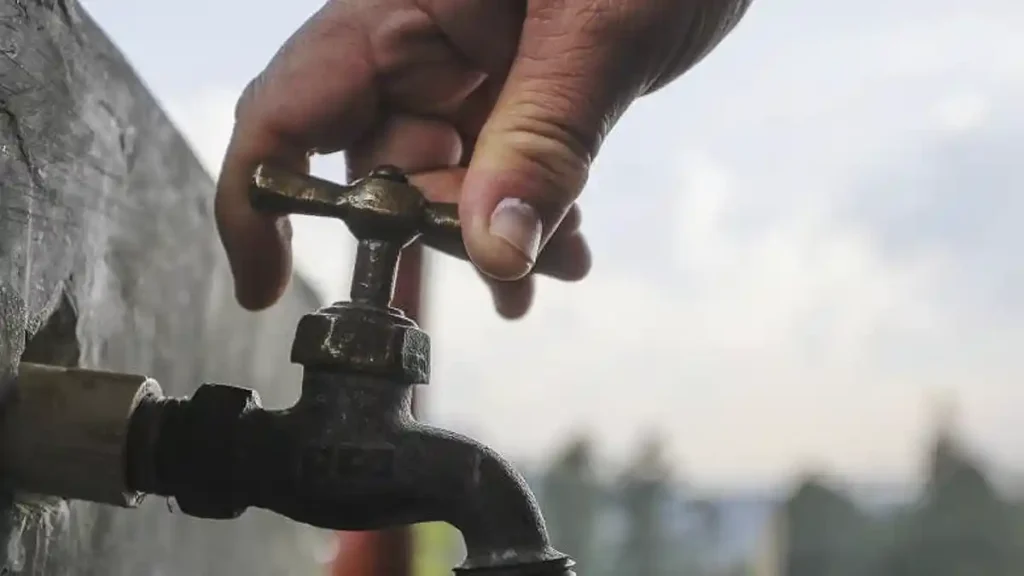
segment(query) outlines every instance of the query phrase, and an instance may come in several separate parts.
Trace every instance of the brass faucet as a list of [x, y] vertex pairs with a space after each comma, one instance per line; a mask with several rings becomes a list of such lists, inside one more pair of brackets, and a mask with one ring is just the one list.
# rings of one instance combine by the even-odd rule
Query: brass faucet
[[[23, 401], [6, 420], [1, 451], [18, 427], [49, 406], [56, 379], [71, 377], [103, 391], [108, 400], [96, 415], [70, 421], [48, 445], [67, 463], [57, 476], [37, 464], [48, 451], [40, 448], [5, 450], [7, 476], [28, 486], [75, 497], [133, 507], [144, 493], [173, 497], [183, 513], [204, 518], [234, 519], [251, 506], [272, 510], [297, 521], [332, 530], [367, 530], [432, 521], [446, 521], [462, 532], [468, 555], [454, 573], [464, 576], [574, 576], [572, 559], [551, 547], [541, 513], [524, 479], [497, 453], [474, 440], [415, 421], [411, 411], [412, 386], [429, 382], [429, 337], [391, 303], [400, 250], [421, 236], [461, 242], [457, 206], [429, 202], [396, 168], [384, 167], [347, 186], [263, 165], [253, 176], [249, 199], [256, 209], [274, 213], [297, 213], [342, 219], [359, 241], [350, 301], [335, 303], [304, 316], [298, 324], [290, 358], [304, 368], [300, 399], [290, 409], [264, 410], [254, 389], [205, 383], [189, 398], [166, 398], [154, 381], [141, 377], [23, 365]], [[124, 471], [88, 485], [68, 485], [68, 467], [102, 461]], [[88, 447], [79, 430], [105, 430], [102, 447]], [[74, 450], [89, 457], [66, 458]]]

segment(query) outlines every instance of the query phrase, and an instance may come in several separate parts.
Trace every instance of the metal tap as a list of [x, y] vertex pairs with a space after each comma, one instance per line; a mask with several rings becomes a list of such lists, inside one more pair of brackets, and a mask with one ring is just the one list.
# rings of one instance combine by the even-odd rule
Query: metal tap
[[167, 398], [150, 386], [145, 394], [131, 396], [132, 410], [124, 444], [124, 489], [114, 493], [144, 493], [173, 497], [184, 514], [207, 518], [233, 519], [251, 506], [268, 509], [303, 523], [334, 530], [366, 530], [431, 521], [446, 521], [462, 532], [468, 555], [454, 573], [466, 576], [574, 576], [572, 559], [551, 547], [539, 507], [522, 477], [496, 452], [469, 438], [415, 421], [411, 411], [412, 386], [429, 382], [429, 337], [390, 303], [401, 250], [420, 236], [459, 239], [460, 225], [455, 204], [430, 203], [396, 168], [384, 167], [347, 186], [263, 165], [254, 174], [250, 194], [251, 204], [260, 211], [326, 216], [343, 220], [359, 242], [349, 302], [336, 303], [306, 315], [298, 323], [290, 358], [304, 367], [301, 395], [294, 407], [278, 411], [264, 410], [254, 389], [204, 383], [190, 398]]

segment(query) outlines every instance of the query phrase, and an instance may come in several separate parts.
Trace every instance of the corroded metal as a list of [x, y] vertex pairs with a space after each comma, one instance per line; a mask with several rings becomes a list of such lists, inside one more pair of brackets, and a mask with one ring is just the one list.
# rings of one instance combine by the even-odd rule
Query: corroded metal
[[427, 384], [429, 379], [430, 361], [430, 339], [412, 320], [397, 312], [347, 303], [336, 303], [331, 306], [306, 315], [299, 321], [291, 353], [292, 362], [305, 366], [378, 375], [405, 384]]
[[312, 176], [293, 172], [267, 165], [262, 165], [255, 171], [250, 192], [250, 203], [258, 210], [331, 217], [343, 220], [358, 239], [371, 238], [400, 241], [404, 238], [403, 246], [420, 234], [448, 236], [459, 235], [461, 230], [456, 204], [429, 202], [401, 171], [391, 166], [381, 166], [367, 176], [348, 185], [342, 185]]
[[449, 243], [460, 238], [461, 232], [457, 204], [428, 202], [421, 192], [410, 184], [402, 172], [391, 166], [379, 167], [368, 176], [349, 185], [344, 185], [262, 164], [256, 171], [250, 190], [250, 202], [257, 210], [328, 217], [344, 221], [358, 241], [357, 253], [351, 295], [353, 301], [382, 306], [388, 306], [393, 295], [395, 274], [400, 253], [403, 248], [422, 235], [437, 241]]
[[263, 165], [254, 174], [249, 200], [259, 210], [331, 217], [344, 220], [359, 242], [350, 301], [336, 303], [306, 315], [298, 324], [291, 359], [305, 367], [300, 398], [293, 407], [279, 411], [265, 410], [254, 390], [206, 383], [189, 399], [159, 398], [143, 403], [133, 416], [128, 441], [130, 487], [140, 491], [175, 497], [184, 513], [207, 518], [234, 518], [251, 506], [269, 509], [304, 523], [335, 530], [372, 530], [429, 521], [446, 521], [462, 531], [468, 554], [457, 574], [499, 576], [573, 576], [571, 559], [551, 547], [541, 513], [523, 478], [498, 454], [474, 440], [416, 422], [411, 411], [412, 386], [429, 380], [429, 337], [391, 304], [400, 250], [422, 235], [441, 241], [460, 238], [456, 205], [431, 203], [395, 168], [384, 167], [347, 186]]

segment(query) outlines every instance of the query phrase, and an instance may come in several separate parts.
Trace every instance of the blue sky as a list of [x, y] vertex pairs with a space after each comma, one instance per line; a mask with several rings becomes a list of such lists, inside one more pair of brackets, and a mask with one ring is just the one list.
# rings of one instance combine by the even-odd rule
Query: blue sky
[[[634, 106], [609, 138], [584, 197], [584, 227], [593, 239], [596, 261], [592, 278], [579, 285], [542, 284], [536, 309], [526, 320], [507, 324], [490, 312], [488, 294], [464, 263], [432, 259], [428, 327], [434, 336], [435, 366], [428, 407], [432, 419], [471, 433], [523, 459], [544, 457], [576, 429], [595, 434], [610, 462], [628, 458], [648, 430], [663, 431], [678, 471], [697, 484], [742, 485], [779, 481], [808, 465], [866, 479], [911, 479], [920, 469], [921, 442], [929, 433], [937, 398], [955, 397], [960, 427], [970, 442], [1005, 467], [1024, 467], [1024, 449], [1018, 424], [1024, 416], [1024, 390], [1017, 353], [1024, 341], [1024, 274], [1017, 223], [1024, 215], [1019, 159], [1024, 148], [1024, 41], [1018, 33], [1024, 7], [1018, 0], [923, 0], [877, 1], [757, 0], [745, 21], [718, 51], [678, 83]], [[154, 2], [91, 0], [83, 2], [128, 57], [214, 172], [231, 128], [233, 100], [288, 35], [319, 6], [319, 2], [248, 0]], [[296, 240], [298, 264], [328, 297], [344, 294], [350, 255], [347, 234], [336, 225], [298, 221]], [[313, 167], [322, 176], [342, 178], [342, 161], [322, 158]], [[312, 248], [323, 239], [336, 239], [346, 257]]]

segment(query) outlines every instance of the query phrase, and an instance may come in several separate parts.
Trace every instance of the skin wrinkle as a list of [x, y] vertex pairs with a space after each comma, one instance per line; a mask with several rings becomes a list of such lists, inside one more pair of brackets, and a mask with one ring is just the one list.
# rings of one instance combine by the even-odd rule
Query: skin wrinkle
[[[619, 97], [612, 103], [591, 100], [588, 104], [580, 105], [580, 95], [573, 90], [591, 76], [584, 71], [576, 71], [557, 77], [536, 77], [520, 82], [517, 102], [506, 118], [503, 129], [530, 134], [550, 142], [555, 142], [571, 150], [571, 159], [562, 154], [549, 154], [550, 150], [535, 150], [528, 137], [523, 137], [518, 151], [543, 169], [552, 190], [563, 191], [565, 175], [570, 173], [582, 189], [585, 184], [585, 177], [607, 134], [631, 98]], [[564, 58], [571, 59], [578, 53], [581, 61], [594, 60], [585, 47], [565, 51]], [[578, 66], [562, 65], [557, 70], [572, 70]], [[574, 197], [558, 198], [558, 202], [571, 202]], [[513, 146], [518, 141], [510, 139], [508, 143]], [[595, 131], [584, 127], [597, 127]], [[610, 96], [619, 96], [613, 93], [605, 93]], [[534, 93], [533, 85], [539, 86]], [[571, 116], [573, 121], [565, 120]]]
[[[389, 104], [396, 112], [409, 112], [429, 118], [445, 119], [455, 125], [463, 141], [463, 164], [467, 164], [472, 151], [472, 142], [465, 143], [467, 130], [460, 129], [459, 115], [465, 104], [488, 81], [488, 76], [445, 32], [434, 15], [421, 1], [413, 2], [413, 8], [402, 12], [405, 18], [396, 23], [397, 18], [387, 20], [379, 31], [380, 38], [390, 45], [374, 44], [375, 63], [380, 71], [378, 81]], [[429, 76], [437, 78], [446, 72], [429, 68], [432, 64], [462, 68], [458, 70], [447, 70], [450, 79], [462, 75], [462, 89], [451, 88], [456, 81], [438, 87], [436, 91], [447, 95], [446, 100], [425, 95], [422, 87], [429, 84]], [[389, 54], [413, 54], [415, 59], [407, 58], [405, 62], [388, 63]], [[426, 61], [421, 60], [425, 51], [436, 51], [436, 55]], [[406, 81], [390, 88], [392, 79], [404, 77]], [[423, 102], [431, 103], [428, 108], [420, 107]]]
[[383, 79], [392, 81], [406, 74], [414, 73], [419, 66], [443, 63], [448, 63], [452, 60], [465, 61], [464, 55], [448, 43], [443, 35], [436, 27], [428, 14], [418, 9], [406, 9], [386, 16], [372, 35], [371, 53], [375, 68]]
[[[343, 61], [347, 58], [347, 54], [362, 54], [369, 57], [361, 63], [364, 70], [373, 70], [376, 64], [372, 59], [372, 40], [366, 29], [351, 22], [342, 22], [331, 26], [321, 23], [319, 19], [332, 20], [324, 15], [326, 8], [307, 24], [310, 31], [323, 38], [323, 42], [337, 43], [340, 38], [351, 45], [337, 52], [321, 53], [321, 59], [314, 63], [302, 59], [297, 63], [292, 61], [297, 58], [294, 54], [298, 49], [294, 47], [298, 33], [288, 40], [285, 45], [272, 60], [266, 70], [257, 76], [259, 80], [249, 98], [248, 109], [255, 118], [263, 120], [262, 129], [280, 141], [286, 142], [297, 153], [305, 154], [313, 150], [320, 154], [330, 154], [343, 149], [353, 143], [332, 141], [332, 126], [338, 122], [337, 117], [328, 122], [321, 122], [316, 126], [302, 126], [300, 122], [292, 121], [290, 115], [269, 113], [264, 110], [267, 97], [261, 97], [266, 76], [275, 77], [275, 84], [269, 88], [277, 88], [293, 84], [287, 77], [295, 76], [301, 79], [308, 68], [327, 69], [338, 69], [332, 65], [333, 57]], [[378, 114], [378, 104], [382, 86], [374, 81], [367, 93], [362, 94], [358, 102], [361, 113], [352, 115], [356, 119], [361, 119], [364, 124], [363, 132], [369, 128], [368, 122]], [[299, 110], [294, 112], [301, 115], [305, 111]]]
[[[456, 27], [455, 22], [465, 22], [469, 19], [459, 11], [449, 9], [444, 12], [456, 12], [453, 18], [444, 18], [436, 6], [437, 0], [413, 0], [413, 4], [423, 12], [442, 33], [442, 37], [451, 47], [454, 53], [492, 78], [505, 75], [512, 63], [520, 40], [519, 25], [503, 27], [495, 24], [506, 22], [516, 24], [523, 21], [525, 13], [525, 3], [512, 0], [500, 0], [501, 9], [521, 5], [521, 9], [499, 15], [497, 7], [488, 7], [487, 19], [497, 21], [476, 23], [467, 31], [466, 26]], [[500, 50], [496, 56], [491, 56], [491, 50], [478, 50], [468, 54], [459, 46], [479, 46], [488, 44], [494, 46], [508, 46], [508, 50]], [[504, 41], [492, 38], [494, 34], [507, 28], [512, 31]], [[451, 1], [439, 0], [443, 4], [451, 4]]]
[[[582, 98], [574, 89], [582, 83], [574, 80], [573, 74], [555, 78], [536, 76], [520, 80], [514, 102], [509, 105], [508, 116], [496, 121], [495, 125], [508, 129], [529, 128], [540, 136], [552, 137], [588, 163], [595, 153], [601, 137], [591, 133], [590, 128], [603, 112], [604, 103], [593, 97]], [[529, 126], [516, 126], [517, 122], [531, 123]], [[540, 123], [550, 124], [550, 126], [533, 126]]]
[[[538, 6], [527, 18], [526, 26], [531, 26], [530, 20], [534, 20], [533, 25], [540, 27], [553, 27], [558, 36], [565, 37], [570, 30], [573, 37], [586, 37], [597, 43], [621, 40], [620, 30], [624, 30], [623, 24], [634, 19], [623, 17], [629, 13], [615, 7], [626, 3], [595, 0], [583, 3], [575, 2], [571, 4], [573, 11], [563, 2], [533, 2]], [[553, 14], [545, 19], [544, 14]]]
[[[504, 143], [518, 152], [537, 166], [539, 174], [531, 174], [531, 177], [542, 179], [547, 189], [562, 191], [568, 188], [561, 185], [569, 174], [579, 182], [581, 189], [585, 181], [587, 172], [586, 165], [576, 157], [568, 158], [562, 154], [553, 154], [536, 146], [536, 139], [540, 137], [553, 142], [560, 138], [572, 139], [559, 131], [554, 133], [548, 123], [536, 122], [532, 128], [519, 128], [504, 137]], [[564, 204], [573, 200], [574, 195], [564, 198], [550, 196], [531, 199], [531, 202], [538, 211], [542, 218]], [[555, 221], [545, 221], [544, 231], [551, 231], [565, 214], [559, 209]], [[507, 178], [511, 183], [520, 177], [512, 176]], [[522, 183], [516, 183], [511, 189], [518, 188]], [[530, 183], [530, 187], [537, 187], [537, 183]]]
[[[645, 93], [650, 93], [666, 85], [693, 67], [706, 57], [735, 28], [754, 0], [732, 0], [728, 2], [718, 2], [709, 4], [701, 3], [702, 9], [695, 12], [685, 35], [681, 36], [681, 41], [673, 51], [673, 57], [669, 62], [674, 65], [668, 66]], [[714, 22], [718, 25], [710, 28], [707, 22]]]
[[[541, 43], [536, 35], [531, 35], [531, 50], [522, 50], [519, 58], [526, 61], [535, 60], [537, 65], [550, 61], [552, 51], [557, 53], [559, 58], [577, 61], [581, 64], [564, 64], [557, 69], [562, 75], [557, 78], [537, 78], [538, 83], [544, 82], [544, 93], [536, 101], [560, 97], [569, 104], [556, 110], [564, 114], [550, 114], [550, 118], [559, 118], [579, 107], [580, 94], [573, 91], [589, 78], [615, 78], [620, 88], [606, 91], [593, 90], [592, 94], [604, 94], [611, 99], [607, 102], [594, 102], [586, 109], [603, 111], [600, 115], [588, 118], [585, 114], [582, 125], [598, 127], [589, 136], [563, 122], [560, 127], [564, 133], [574, 138], [563, 142], [584, 158], [587, 166], [591, 164], [605, 138], [631, 102], [643, 93], [644, 85], [643, 79], [651, 77], [650, 72], [632, 63], [651, 60], [644, 55], [654, 51], [650, 43], [636, 40], [657, 37], [657, 27], [664, 25], [655, 19], [656, 25], [630, 24], [651, 21], [646, 18], [637, 18], [628, 10], [622, 10], [623, 2], [602, 2], [572, 3], [578, 9], [571, 12], [565, 9], [565, 2], [549, 2], [537, 11], [541, 14], [552, 12], [562, 21], [557, 23], [555, 17], [538, 17], [544, 28], [551, 28], [552, 37]], [[572, 44], [559, 48], [558, 43], [566, 44], [564, 30], [573, 30]], [[609, 55], [607, 46], [626, 47]], [[558, 90], [563, 83], [569, 85], [560, 95]], [[623, 90], [627, 86], [636, 86], [636, 90]], [[545, 45], [555, 43], [554, 49]], [[568, 19], [572, 24], [563, 24]]]
[[[482, 44], [475, 36], [467, 37], [456, 30], [451, 19], [440, 17], [432, 0], [414, 0], [414, 5], [421, 10], [442, 33], [440, 37], [449, 47], [453, 55], [461, 58], [469, 68], [474, 68], [484, 73], [478, 85], [466, 95], [463, 105], [449, 117], [454, 125], [462, 141], [462, 154], [457, 166], [468, 167], [477, 143], [478, 136], [503, 88], [505, 76], [512, 63], [519, 37], [518, 27], [512, 26], [513, 33], [504, 41], [491, 42], [497, 46], [509, 46], [508, 50], [500, 51], [499, 56], [487, 58], [493, 52], [486, 50], [477, 50], [475, 58], [461, 49], [459, 45], [472, 46]], [[512, 13], [525, 13], [525, 2], [510, 1], [502, 2], [501, 7], [515, 6], [520, 8]], [[472, 31], [486, 30], [489, 36], [495, 28], [504, 30], [502, 26], [473, 26]], [[488, 14], [496, 20], [509, 20], [514, 22], [517, 18], [504, 18], [500, 15], [495, 15], [497, 9], [489, 8]], [[456, 21], [466, 21], [456, 15]]]
[[[536, 97], [517, 102], [515, 114], [510, 116], [502, 127], [507, 133], [505, 143], [533, 161], [544, 170], [550, 179], [549, 184], [556, 184], [564, 179], [566, 174], [576, 175], [586, 172], [592, 161], [599, 145], [599, 140], [569, 123], [561, 120], [560, 115], [552, 113], [552, 109], [539, 102]], [[552, 145], [564, 147], [572, 152], [568, 155], [559, 153], [553, 154], [550, 149]], [[538, 146], [537, 137], [547, 142], [542, 148]], [[563, 188], [555, 185], [556, 190]], [[558, 201], [571, 200], [567, 198]]]

